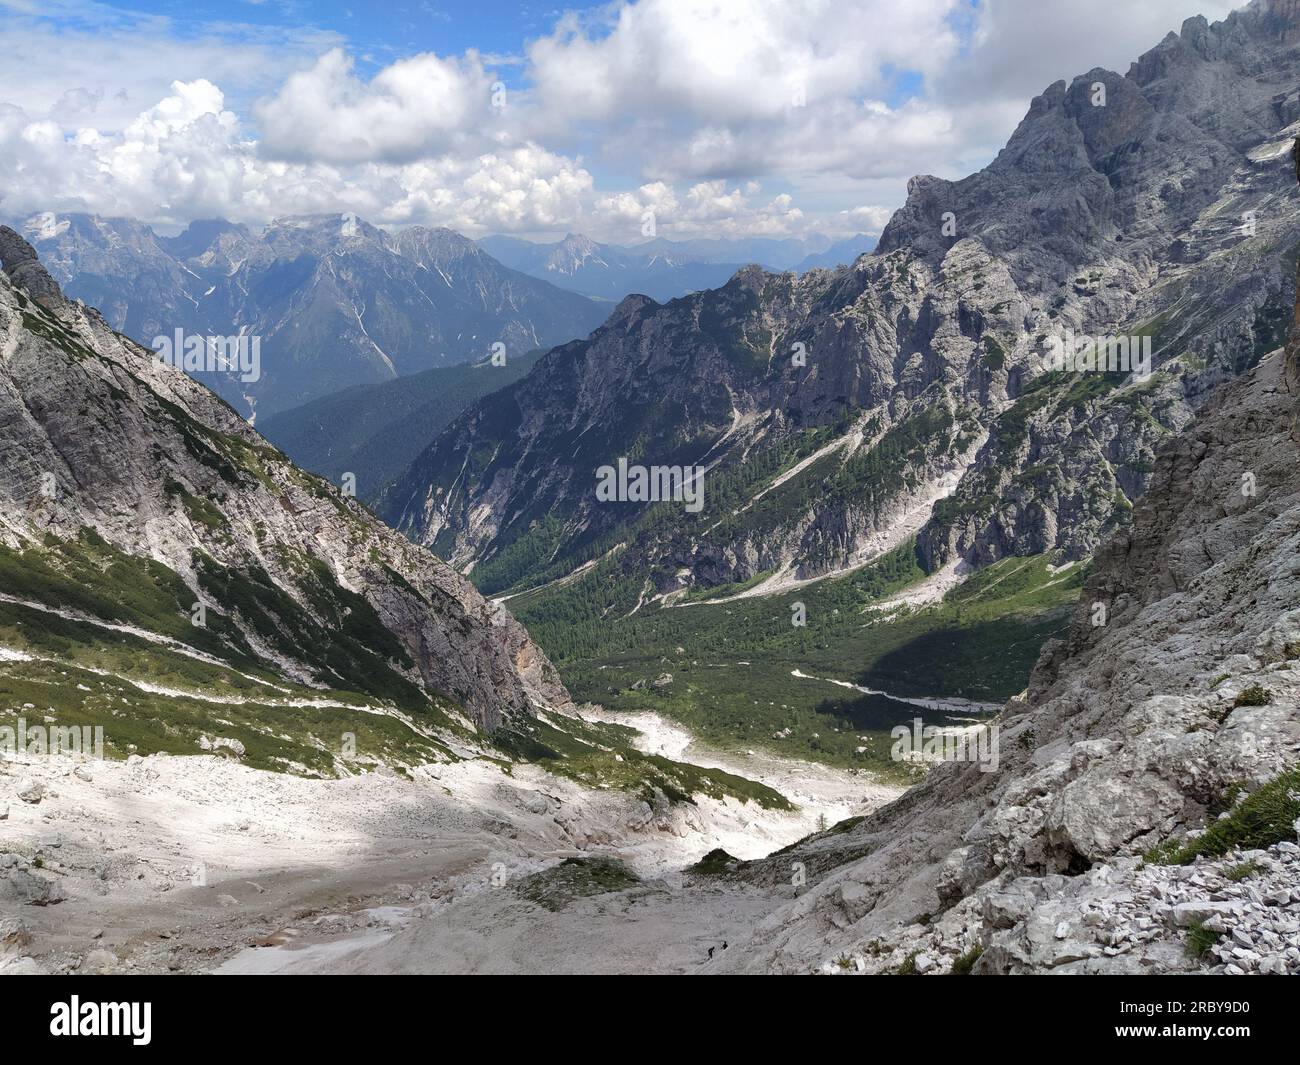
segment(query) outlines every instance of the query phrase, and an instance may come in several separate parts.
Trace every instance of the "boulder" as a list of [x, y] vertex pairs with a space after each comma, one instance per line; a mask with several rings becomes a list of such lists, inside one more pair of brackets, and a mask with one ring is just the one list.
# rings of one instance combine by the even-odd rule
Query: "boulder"
[[16, 796], [22, 801], [34, 805], [40, 803], [45, 794], [44, 786], [38, 781], [27, 778], [23, 778], [19, 783], [15, 792]]
[[21, 904], [41, 906], [57, 904], [65, 900], [66, 896], [61, 884], [55, 881], [36, 876], [25, 870], [15, 868], [10, 870], [6, 876], [0, 879], [0, 901], [12, 901]]

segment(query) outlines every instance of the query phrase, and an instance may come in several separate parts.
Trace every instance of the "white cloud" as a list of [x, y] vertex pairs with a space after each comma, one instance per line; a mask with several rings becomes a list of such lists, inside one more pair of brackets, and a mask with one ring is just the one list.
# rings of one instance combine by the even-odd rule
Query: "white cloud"
[[893, 212], [891, 208], [873, 205], [864, 205], [842, 212], [850, 226], [861, 232], [873, 235], [881, 233], [891, 217]]
[[[594, 223], [614, 241], [634, 244], [646, 235], [642, 230], [648, 211], [653, 217], [657, 234], [678, 237], [802, 236], [804, 215], [787, 192], [768, 199], [761, 198], [762, 187], [755, 182], [746, 183], [744, 189], [721, 180], [693, 184], [680, 198], [670, 184], [663, 182], [647, 183], [636, 190], [599, 198], [596, 203]], [[670, 235], [660, 231], [660, 227], [669, 227]]]
[[[474, 235], [495, 231], [543, 235], [573, 229], [622, 243], [639, 239], [645, 213], [653, 210], [660, 236], [799, 235], [816, 229], [834, 236], [880, 230], [914, 172], [960, 177], [989, 159], [1046, 84], [1102, 64], [1120, 70], [1200, 6], [1211, 17], [1227, 12], [1231, 0], [1096, 0], [1084, 5], [1015, 0], [857, 0], [636, 0], [559, 18], [516, 56], [414, 54], [363, 74], [337, 36], [310, 30], [299, 33], [229, 24], [180, 35], [170, 22], [92, 3], [75, 4], [71, 28], [0, 5], [0, 29], [10, 54], [40, 56], [41, 61], [0, 67], [0, 210], [9, 215], [44, 210], [129, 214], [166, 227], [215, 214], [256, 224], [285, 213], [354, 210], [378, 224], [441, 223]], [[515, 84], [505, 110], [491, 107], [492, 83], [508, 65]], [[900, 95], [899, 71], [922, 80]]]
[[757, 121], [784, 122], [797, 107], [887, 89], [884, 65], [935, 72], [956, 53], [959, 41], [945, 20], [957, 6], [956, 0], [859, 0], [851, 5], [835, 0], [642, 0], [617, 6], [602, 26], [584, 27], [573, 14], [561, 19], [554, 33], [529, 44], [527, 52], [537, 105], [550, 116], [618, 124], [634, 119], [654, 124], [684, 117], [701, 126], [729, 128]]
[[11, 216], [46, 210], [63, 211], [89, 210], [108, 215], [129, 215], [170, 227], [214, 214], [255, 224], [285, 214], [353, 210], [380, 224], [441, 224], [469, 233], [561, 228], [581, 213], [593, 187], [590, 174], [570, 159], [533, 145], [511, 146], [464, 158], [452, 154], [405, 164], [367, 163], [341, 167], [325, 162], [290, 162], [265, 158], [211, 82], [174, 83], [171, 94], [113, 135], [86, 128], [67, 135], [51, 120], [30, 120], [20, 109], [0, 106], [0, 189], [7, 190], [0, 205]]
[[1059, 79], [1069, 80], [1098, 66], [1126, 73], [1131, 62], [1158, 43], [1168, 32], [1178, 32], [1185, 19], [1199, 14], [1214, 22], [1245, 3], [1241, 0], [1091, 0], [1087, 4], [1045, 3], [1040, 0], [985, 0], [966, 60], [946, 69], [937, 89], [959, 106], [962, 99], [988, 100], [992, 97], [1018, 100], [1021, 115], [1028, 100]]
[[490, 121], [490, 86], [492, 82], [475, 52], [460, 59], [443, 59], [427, 53], [393, 63], [366, 83], [352, 74], [353, 61], [338, 48], [322, 56], [312, 68], [290, 75], [277, 94], [256, 104], [253, 112], [263, 136], [262, 149], [273, 157], [341, 163], [368, 161], [404, 161], [442, 154], [461, 146], [482, 143], [476, 132]]

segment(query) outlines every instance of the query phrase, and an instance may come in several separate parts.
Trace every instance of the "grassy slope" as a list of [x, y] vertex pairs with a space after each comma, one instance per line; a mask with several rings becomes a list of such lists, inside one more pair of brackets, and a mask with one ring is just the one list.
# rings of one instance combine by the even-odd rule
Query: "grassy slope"
[[[940, 604], [917, 612], [906, 608], [872, 614], [871, 605], [924, 578], [911, 542], [850, 575], [819, 581], [782, 595], [719, 602], [752, 586], [765, 575], [757, 573], [729, 586], [688, 588], [681, 606], [645, 605], [647, 595], [669, 584], [679, 563], [659, 548], [686, 538], [723, 543], [770, 535], [813, 506], [814, 498], [877, 499], [914, 487], [912, 471], [927, 457], [966, 450], [975, 429], [968, 419], [937, 403], [914, 411], [884, 433], [872, 448], [827, 454], [794, 479], [761, 494], [785, 470], [847, 430], [851, 419], [754, 449], [745, 461], [713, 472], [703, 513], [690, 516], [677, 503], [651, 506], [610, 535], [576, 548], [563, 524], [549, 514], [516, 542], [473, 571], [473, 580], [488, 594], [511, 590], [510, 608], [548, 653], [575, 697], [619, 709], [658, 708], [713, 743], [742, 748], [761, 746], [839, 764], [891, 768], [889, 729], [919, 714], [940, 723], [943, 717], [882, 696], [863, 695], [824, 680], [848, 681], [901, 696], [958, 696], [981, 702], [1000, 702], [1023, 689], [1043, 642], [1063, 629], [1082, 582], [1078, 568], [1053, 577], [1046, 558], [1005, 560], [975, 576]], [[805, 605], [807, 626], [792, 625], [794, 603]], [[576, 578], [559, 581], [587, 560], [597, 560]], [[672, 685], [653, 686], [663, 672], [673, 674]], [[823, 681], [793, 677], [795, 669]], [[803, 561], [816, 564], [816, 545]]]
[[[535, 591], [511, 600], [512, 609], [552, 657], [574, 696], [619, 709], [656, 709], [681, 721], [712, 742], [734, 747], [763, 746], [836, 764], [890, 767], [888, 729], [918, 715], [940, 724], [944, 717], [900, 702], [790, 675], [796, 669], [815, 677], [849, 681], [902, 696], [956, 696], [997, 703], [1022, 690], [1043, 642], [1063, 629], [1082, 584], [1081, 566], [1053, 576], [1044, 557], [1007, 559], [977, 574], [937, 604], [920, 609], [871, 607], [922, 577], [910, 543], [854, 574], [827, 579], [778, 596], [641, 611], [627, 618], [600, 614], [601, 577], [595, 571], [568, 585]], [[792, 603], [806, 606], [807, 627], [792, 625]], [[652, 682], [663, 673], [673, 674], [673, 684], [656, 689]], [[776, 741], [772, 733], [789, 728], [791, 734]]]
[[[518, 732], [475, 737], [450, 698], [423, 691], [402, 673], [412, 665], [403, 647], [364, 598], [340, 586], [320, 560], [264, 542], [286, 564], [292, 589], [277, 584], [261, 566], [225, 567], [199, 549], [193, 560], [199, 587], [209, 607], [205, 625], [191, 624], [196, 592], [168, 566], [116, 550], [90, 528], [71, 540], [55, 538], [18, 550], [0, 546], [0, 655], [0, 729], [51, 728], [103, 727], [104, 754], [198, 753], [203, 735], [237, 739], [245, 746], [244, 762], [260, 768], [320, 776], [356, 772], [383, 764], [401, 770], [464, 753], [467, 742], [509, 774], [513, 759], [534, 761], [591, 786], [626, 790], [649, 798], [659, 793], [687, 802], [699, 794], [742, 797], [776, 809], [789, 805], [783, 796], [751, 780], [640, 754], [630, 744], [630, 731], [557, 716], [553, 721], [517, 722]], [[220, 473], [228, 493], [241, 491], [251, 477], [274, 489], [270, 467], [284, 460], [272, 447], [217, 431], [161, 397], [153, 397], [193, 458]], [[75, 361], [102, 357], [19, 293], [25, 325]], [[222, 510], [170, 480], [164, 491], [217, 540], [222, 537]], [[346, 522], [351, 512], [315, 479], [291, 466], [285, 472], [306, 491], [335, 505]], [[312, 683], [288, 681], [278, 663], [283, 658], [302, 664]]]
[[[405, 772], [425, 762], [452, 759], [474, 740], [450, 701], [422, 693], [389, 666], [403, 654], [368, 620], [365, 605], [304, 564], [301, 589], [318, 614], [310, 614], [260, 575], [221, 570], [222, 589], [213, 601], [235, 606], [268, 646], [315, 667], [317, 687], [288, 681], [259, 656], [228, 617], [210, 609], [205, 627], [190, 624], [193, 593], [168, 567], [119, 553], [89, 531], [78, 541], [55, 541], [20, 553], [0, 546], [0, 585], [6, 595], [35, 604], [0, 600], [0, 702], [0, 727], [57, 727], [102, 726], [105, 756], [200, 753], [200, 736], [233, 738], [245, 746], [245, 765], [320, 777], [359, 772], [384, 764]], [[478, 739], [506, 773], [512, 761], [530, 761], [591, 787], [620, 789], [652, 799], [656, 791], [681, 802], [699, 795], [740, 797], [770, 808], [788, 808], [785, 797], [751, 780], [643, 754], [631, 746], [631, 730], [558, 716]], [[348, 613], [335, 614], [340, 594]], [[155, 638], [111, 627], [130, 626]]]
[[[270, 647], [308, 664], [319, 687], [293, 683], [268, 667], [227, 615], [210, 608], [204, 627], [190, 624], [195, 594], [167, 566], [119, 553], [88, 530], [78, 541], [51, 540], [20, 553], [0, 546], [0, 584], [6, 594], [47, 609], [0, 601], [0, 646], [31, 656], [32, 661], [0, 661], [0, 708], [33, 724], [50, 715], [61, 725], [103, 725], [107, 755], [195, 752], [200, 734], [217, 732], [244, 742], [249, 765], [332, 776], [347, 732], [356, 737], [357, 768], [383, 758], [414, 764], [447, 752], [431, 731], [463, 732], [450, 701], [428, 696], [393, 668], [406, 654], [363, 602], [314, 569], [304, 570], [301, 589], [319, 612], [315, 617], [266, 580], [232, 570], [221, 570], [225, 603], [236, 607]], [[115, 630], [107, 625], [131, 626], [162, 640]], [[292, 705], [301, 701], [341, 703], [338, 707]]]

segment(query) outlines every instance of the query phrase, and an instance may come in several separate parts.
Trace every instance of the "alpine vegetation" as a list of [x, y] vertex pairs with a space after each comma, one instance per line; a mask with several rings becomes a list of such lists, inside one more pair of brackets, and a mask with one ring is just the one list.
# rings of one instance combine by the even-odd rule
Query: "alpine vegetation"
[[[266, 3], [218, 19], [209, 5], [93, 4], [0, 5], [0, 32], [19, 61], [0, 68], [0, 975], [93, 974], [108, 991], [10, 1011], [19, 1034], [166, 1045], [231, 1016], [261, 1048], [287, 1040], [247, 981], [119, 987], [132, 975], [690, 974], [1203, 976], [1215, 981], [1078, 982], [1016, 1021], [1036, 1046], [1178, 1036], [1249, 1039], [1290, 1020], [1277, 985], [1234, 975], [1300, 975], [1300, 0], [1200, 2], [619, 0], [568, 10], [447, 2], [419, 13]], [[924, 995], [943, 1012], [999, 1009], [1003, 985], [938, 983]], [[359, 981], [334, 1013], [384, 1011], [390, 987]], [[881, 980], [867, 997], [902, 1017], [917, 995]], [[1168, 1032], [1118, 1020], [1158, 1001]]]

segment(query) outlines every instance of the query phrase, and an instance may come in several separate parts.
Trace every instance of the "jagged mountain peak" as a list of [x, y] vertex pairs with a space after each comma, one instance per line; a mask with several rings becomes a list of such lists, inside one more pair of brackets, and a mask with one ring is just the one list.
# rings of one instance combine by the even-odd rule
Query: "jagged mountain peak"
[[472, 262], [496, 263], [475, 241], [447, 227], [427, 227], [418, 225], [403, 229], [390, 236], [391, 247], [398, 253], [427, 263], [442, 266], [461, 260]]
[[760, 292], [768, 285], [769, 278], [773, 276], [762, 265], [751, 263], [742, 266], [734, 274], [725, 287], [733, 287], [746, 289], [755, 292]]
[[196, 222], [176, 237], [158, 239], [148, 227], [80, 216], [46, 218], [30, 235], [52, 274], [69, 294], [101, 309], [112, 327], [147, 345], [177, 335], [257, 337], [260, 364], [247, 372], [193, 371], [247, 416], [272, 414], [352, 385], [378, 383], [406, 374], [486, 357], [495, 342], [518, 355], [586, 334], [604, 318], [603, 306], [506, 268], [462, 235], [446, 228], [415, 227], [391, 234], [346, 211], [280, 217], [258, 232], [219, 219]]
[[590, 263], [594, 266], [618, 266], [625, 265], [625, 257], [581, 234], [568, 233], [555, 247], [546, 258], [545, 271], [569, 275], [573, 275]]
[[340, 212], [278, 217], [269, 222], [261, 234], [261, 240], [275, 252], [300, 247], [320, 254], [344, 247], [354, 248], [360, 244], [386, 248], [390, 239], [387, 233], [352, 212]]
[[197, 259], [212, 251], [217, 244], [224, 239], [246, 239], [250, 234], [248, 227], [220, 218], [193, 220], [179, 233], [171, 237], [160, 238], [160, 244], [171, 254], [181, 260]]
[[602, 329], [612, 329], [635, 319], [648, 308], [659, 307], [658, 303], [650, 297], [642, 294], [633, 293], [626, 296], [618, 303], [614, 310], [602, 325]]
[[159, 238], [151, 226], [132, 218], [120, 216], [109, 217], [87, 212], [39, 212], [22, 221], [21, 228], [26, 238], [39, 245], [46, 246], [47, 242], [57, 241], [64, 245], [76, 243], [89, 247], [122, 248], [148, 252], [159, 248]]
[[[819, 862], [829, 872], [814, 890], [767, 919], [747, 954], [724, 958], [722, 967], [772, 971], [798, 956], [805, 965], [853, 956], [859, 971], [889, 972], [923, 952], [927, 965], [979, 973], [1117, 973], [1294, 971], [1293, 916], [1276, 908], [1282, 897], [1233, 889], [1240, 870], [1268, 869], [1282, 884], [1294, 879], [1296, 750], [1300, 750], [1297, 590], [1300, 498], [1295, 377], [1300, 341], [1299, 298], [1286, 359], [1275, 353], [1213, 396], [1196, 421], [1161, 447], [1151, 488], [1135, 509], [1133, 521], [1100, 549], [1066, 636], [1047, 644], [1026, 692], [1009, 702], [996, 722], [1005, 759], [993, 774], [955, 761], [939, 767], [904, 798], [844, 832], [845, 839], [816, 837], [748, 870], [757, 881], [777, 862]], [[1183, 937], [1205, 919], [1228, 928], [1232, 938], [1201, 951], [1187, 950]], [[1255, 491], [1240, 491], [1243, 470], [1251, 470]], [[1098, 604], [1108, 609], [1105, 625], [1096, 624]]]
[[[416, 463], [385, 503], [389, 517], [491, 582], [511, 555], [546, 554], [561, 577], [566, 557], [584, 565], [623, 521], [634, 538], [636, 507], [596, 508], [590, 497], [590, 470], [630, 452], [673, 463], [709, 457], [716, 478], [731, 476], [794, 432], [845, 431], [831, 454], [804, 468], [851, 479], [867, 472], [852, 459], [865, 440], [845, 424], [859, 416], [871, 442], [926, 435], [913, 457], [919, 468], [887, 489], [875, 483], [830, 494], [787, 480], [736, 519], [714, 514], [707, 537], [687, 519], [634, 562], [628, 551], [619, 560], [630, 585], [636, 564], [655, 569], [646, 594], [653, 602], [716, 583], [744, 583], [767, 571], [803, 579], [856, 564], [871, 546], [919, 529], [919, 551], [927, 571], [960, 559], [979, 566], [1010, 555], [1057, 551], [1070, 560], [1089, 554], [1146, 488], [1155, 443], [1185, 424], [1210, 387], [1277, 348], [1292, 305], [1291, 280], [1265, 251], [1300, 241], [1286, 158], [1300, 54], [1262, 33], [1263, 20], [1211, 25], [1215, 49], [1183, 48], [1179, 62], [1144, 81], [1097, 68], [1041, 93], [994, 162], [960, 181], [919, 175], [873, 251], [837, 273], [773, 274], [753, 265], [737, 270], [723, 286], [662, 305], [625, 302], [602, 330], [540, 362], [527, 381], [465, 413]], [[1105, 377], [1073, 389], [1044, 365], [1050, 337], [1124, 334], [1152, 356], [1150, 378]], [[529, 530], [545, 513], [566, 520], [567, 553]], [[1208, 103], [1226, 96], [1233, 101], [1227, 120]]]

